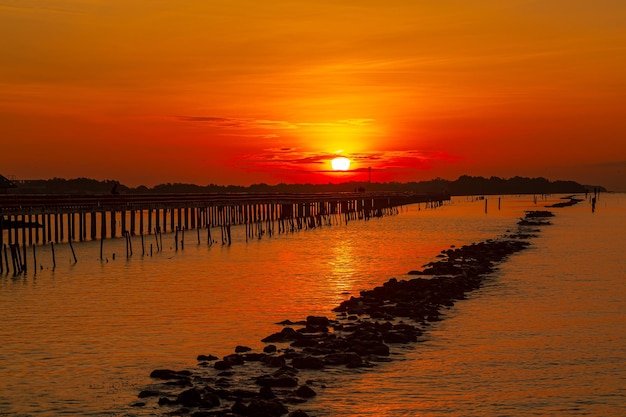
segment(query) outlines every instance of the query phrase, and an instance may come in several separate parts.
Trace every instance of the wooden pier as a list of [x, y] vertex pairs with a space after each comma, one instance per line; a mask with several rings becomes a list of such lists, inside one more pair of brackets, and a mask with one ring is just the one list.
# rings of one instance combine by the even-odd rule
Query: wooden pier
[[[36, 246], [66, 242], [71, 246], [73, 242], [121, 237], [126, 238], [129, 246], [131, 236], [142, 236], [149, 235], [160, 236], [164, 233], [182, 233], [195, 229], [200, 243], [200, 229], [206, 229], [208, 243], [231, 244], [231, 226], [246, 225], [246, 239], [274, 233], [283, 233], [353, 220], [364, 220], [396, 213], [400, 206], [417, 203], [437, 206], [450, 199], [448, 195], [388, 192], [344, 193], [282, 194], [278, 193], [204, 194], [89, 195], [28, 195], [12, 194], [0, 195], [0, 273], [9, 271], [9, 257], [16, 275], [27, 270], [26, 251], [27, 246], [33, 247], [33, 258]], [[219, 228], [219, 240], [211, 235], [211, 229]], [[158, 237], [155, 245], [160, 250]], [[178, 249], [178, 235], [175, 240]]]

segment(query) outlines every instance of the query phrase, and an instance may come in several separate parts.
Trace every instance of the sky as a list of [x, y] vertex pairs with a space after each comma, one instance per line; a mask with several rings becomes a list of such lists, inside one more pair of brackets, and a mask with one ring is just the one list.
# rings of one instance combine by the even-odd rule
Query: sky
[[[129, 187], [173, 182], [228, 185], [343, 182], [347, 181], [400, 182], [458, 178], [462, 175], [508, 178], [518, 176], [571, 180], [626, 192], [626, 3], [622, 0], [573, 1], [569, 0], [384, 0], [0, 0], [0, 174], [15, 179], [88, 178], [117, 180]], [[332, 171], [330, 161], [339, 154], [352, 160], [349, 171]]]

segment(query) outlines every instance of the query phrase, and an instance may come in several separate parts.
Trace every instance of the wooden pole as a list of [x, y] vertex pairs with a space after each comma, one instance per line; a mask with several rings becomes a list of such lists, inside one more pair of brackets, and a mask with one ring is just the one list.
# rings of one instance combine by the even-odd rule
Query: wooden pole
[[8, 275], [9, 271], [8, 257], [7, 252], [7, 247], [6, 243], [3, 244], [4, 254], [6, 268], [6, 272]]
[[[23, 259], [19, 259], [21, 260], [21, 262], [23, 272], [27, 272], [27, 267], [26, 238], [26, 228], [22, 226], [22, 243], [23, 255]], [[22, 216], [22, 220], [24, 221], [24, 216]]]
[[96, 238], [97, 234], [96, 233], [96, 212], [92, 211], [90, 214], [90, 236], [92, 241], [97, 239]]
[[56, 262], [55, 258], [54, 243], [52, 242], [50, 242], [51, 246], [52, 259], [53, 263], [53, 271], [56, 267]]
[[17, 244], [11, 244], [10, 246], [11, 252], [11, 256], [13, 271], [13, 276], [15, 276], [18, 274], [17, 261], [16, 257], [17, 257], [15, 248]]
[[[62, 241], [64, 237], [63, 224], [63, 214], [61, 213], [54, 213], [54, 239], [55, 243], [59, 243], [59, 239]], [[49, 228], [52, 228], [52, 225], [50, 224]]]
[[111, 237], [114, 238], [116, 237], [116, 210], [113, 210], [109, 213], [111, 213], [111, 220], [110, 218], [111, 226]]
[[72, 239], [69, 239], [69, 246], [70, 246], [74, 261], [74, 263], [77, 263], [77, 260], [72, 243]]
[[139, 233], [142, 237], [144, 233], [144, 223], [143, 214], [143, 210], [139, 210]]
[[4, 245], [4, 229], [3, 227], [4, 217], [5, 216], [0, 214], [0, 274], [4, 273], [3, 272], [3, 264], [2, 249]]
[[36, 245], [32, 245], [33, 255], [34, 273], [36, 276], [37, 272], [37, 267], [36, 250]]

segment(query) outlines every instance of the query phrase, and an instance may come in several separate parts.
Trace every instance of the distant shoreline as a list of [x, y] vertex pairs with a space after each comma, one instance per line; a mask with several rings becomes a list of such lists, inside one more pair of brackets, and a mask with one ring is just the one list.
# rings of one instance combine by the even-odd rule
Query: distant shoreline
[[13, 181], [13, 186], [0, 187], [0, 193], [11, 194], [164, 194], [177, 193], [181, 194], [210, 193], [264, 193], [277, 192], [300, 193], [331, 192], [384, 191], [430, 193], [445, 193], [456, 196], [463, 195], [501, 195], [582, 193], [597, 192], [608, 192], [605, 187], [597, 185], [585, 185], [572, 181], [551, 181], [541, 177], [537, 178], [516, 177], [505, 179], [494, 177], [473, 177], [464, 175], [455, 180], [435, 179], [427, 181], [402, 183], [394, 182], [383, 183], [359, 182], [349, 182], [334, 184], [282, 184], [270, 185], [262, 183], [245, 186], [230, 185], [226, 186], [213, 184], [203, 186], [194, 184], [176, 183], [159, 184], [150, 188], [145, 186], [128, 187], [115, 180], [99, 180], [84, 178], [67, 179], [57, 178], [45, 180], [27, 180]]

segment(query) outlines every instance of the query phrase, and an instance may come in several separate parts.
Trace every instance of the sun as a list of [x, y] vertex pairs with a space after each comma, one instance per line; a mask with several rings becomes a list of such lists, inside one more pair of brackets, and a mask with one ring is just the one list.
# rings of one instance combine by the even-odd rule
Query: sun
[[333, 170], [338, 171], [347, 171], [350, 167], [350, 159], [349, 159], [345, 157], [337, 157], [333, 159], [332, 158], [331, 165]]

